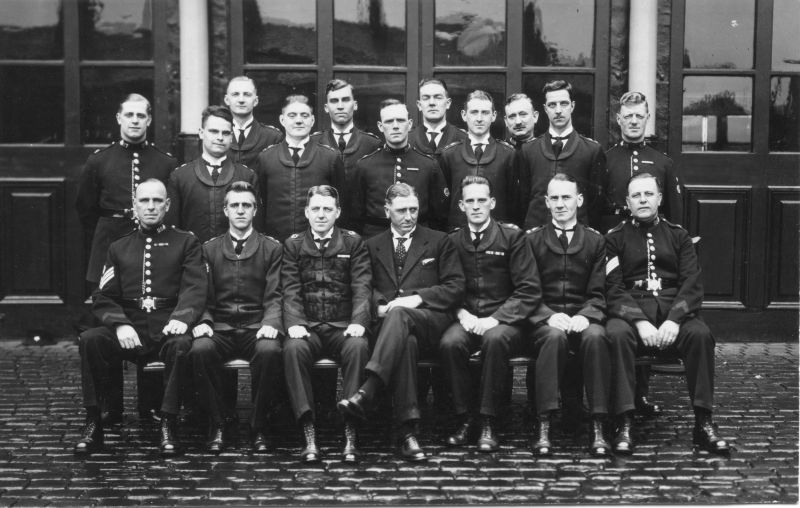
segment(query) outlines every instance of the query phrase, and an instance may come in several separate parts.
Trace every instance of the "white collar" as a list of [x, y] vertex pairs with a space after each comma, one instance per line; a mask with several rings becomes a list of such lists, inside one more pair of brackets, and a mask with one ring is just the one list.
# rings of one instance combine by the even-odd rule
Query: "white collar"
[[332, 123], [331, 126], [332, 131], [335, 135], [344, 134], [346, 135], [351, 134], [354, 129], [354, 123], [352, 120], [346, 127], [345, 129], [341, 129], [336, 125]]
[[229, 232], [230, 235], [233, 240], [240, 240], [247, 239], [250, 237], [253, 232], [253, 227], [251, 226], [248, 230], [243, 236], [239, 237], [238, 238], [237, 233], [234, 233], [235, 229], [230, 229]]
[[319, 236], [316, 232], [312, 230], [312, 236], [314, 241], [316, 242], [320, 240], [329, 240], [331, 239], [333, 234], [334, 228], [331, 228], [326, 234], [325, 236]]
[[483, 137], [479, 139], [474, 137], [471, 133], [469, 134], [468, 135], [470, 142], [473, 146], [477, 144], [488, 145], [490, 137], [490, 133], [487, 132]]
[[220, 158], [215, 158], [209, 154], [203, 152], [202, 158], [204, 162], [208, 165], [214, 166], [223, 164], [227, 157], [228, 156], [224, 155]]
[[568, 137], [574, 131], [574, 127], [571, 125], [560, 134], [555, 133], [555, 131], [551, 128], [547, 129], [551, 137], [562, 137], [560, 138]]

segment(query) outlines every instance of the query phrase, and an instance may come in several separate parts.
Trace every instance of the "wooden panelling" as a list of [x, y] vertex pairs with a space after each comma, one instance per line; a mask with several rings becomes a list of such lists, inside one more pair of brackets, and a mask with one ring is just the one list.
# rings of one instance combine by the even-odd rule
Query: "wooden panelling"
[[690, 231], [696, 232], [700, 239], [696, 246], [700, 264], [702, 269], [705, 294], [704, 306], [710, 308], [743, 308], [746, 304], [746, 273], [749, 231], [747, 227], [752, 189], [748, 186], [696, 186], [687, 186], [689, 206]]
[[64, 178], [0, 178], [0, 208], [3, 219], [0, 223], [0, 249], [3, 261], [0, 265], [0, 304], [57, 304], [65, 302], [66, 275], [67, 265], [65, 259], [65, 221]]
[[798, 308], [798, 287], [800, 287], [800, 277], [798, 273], [798, 257], [800, 253], [800, 244], [798, 236], [800, 235], [800, 187], [768, 187], [768, 196], [770, 213], [769, 218], [769, 237], [767, 258], [770, 262], [765, 274], [767, 281], [768, 308]]

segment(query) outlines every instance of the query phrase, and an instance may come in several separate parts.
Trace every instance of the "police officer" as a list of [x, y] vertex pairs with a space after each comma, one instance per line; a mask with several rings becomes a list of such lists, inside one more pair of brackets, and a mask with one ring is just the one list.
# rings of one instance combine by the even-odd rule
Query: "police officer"
[[264, 124], [255, 119], [253, 112], [259, 101], [255, 83], [252, 79], [246, 76], [236, 76], [229, 81], [224, 99], [224, 103], [229, 107], [233, 117], [233, 131], [232, 142], [228, 150], [228, 156], [235, 162], [252, 168], [259, 154], [264, 148], [280, 142], [284, 136], [281, 130], [271, 125]]
[[418, 99], [416, 104], [422, 116], [422, 124], [414, 128], [409, 135], [410, 144], [424, 154], [439, 157], [443, 148], [456, 141], [463, 140], [467, 137], [464, 131], [447, 122], [446, 114], [452, 103], [447, 86], [444, 80], [439, 78], [423, 78], [418, 85]]
[[229, 222], [225, 212], [224, 202], [228, 185], [235, 181], [244, 181], [256, 186], [256, 174], [249, 168], [232, 160], [227, 154], [232, 138], [232, 116], [230, 110], [223, 106], [209, 106], [202, 113], [202, 126], [199, 132], [199, 136], [202, 142], [202, 156], [185, 164], [173, 172], [169, 179], [168, 190], [172, 204], [166, 221], [183, 229], [191, 231], [203, 242], [220, 235], [228, 230]]
[[506, 141], [517, 150], [520, 150], [523, 144], [534, 139], [534, 128], [539, 116], [539, 112], [534, 107], [533, 102], [528, 95], [521, 93], [516, 93], [509, 96], [506, 101], [504, 109], [504, 120], [509, 135]]
[[276, 240], [255, 231], [252, 226], [257, 210], [256, 190], [252, 185], [243, 181], [235, 181], [228, 186], [225, 194], [223, 211], [229, 222], [229, 231], [206, 242], [202, 248], [208, 271], [208, 305], [200, 323], [191, 330], [194, 338], [189, 355], [193, 369], [195, 388], [199, 405], [209, 417], [208, 451], [219, 454], [225, 446], [224, 426], [225, 418], [235, 411], [226, 395], [228, 389], [222, 363], [233, 358], [246, 358], [250, 363], [252, 410], [249, 421], [251, 442], [253, 452], [262, 453], [268, 450], [266, 427], [270, 410], [278, 404], [283, 385], [281, 366], [280, 336], [283, 332], [280, 275], [282, 248]]
[[461, 114], [468, 131], [468, 139], [454, 142], [443, 149], [439, 161], [450, 191], [450, 204], [448, 216], [448, 228], [463, 226], [468, 220], [460, 209], [462, 182], [467, 175], [476, 175], [483, 176], [491, 182], [495, 204], [492, 214], [498, 220], [504, 222], [516, 222], [517, 214], [514, 208], [514, 196], [517, 191], [515, 183], [515, 164], [516, 158], [514, 148], [503, 141], [498, 141], [491, 137], [489, 129], [496, 118], [496, 113], [493, 99], [486, 91], [476, 90], [468, 95]]
[[[318, 462], [321, 457], [315, 439], [314, 401], [311, 380], [312, 363], [323, 355], [338, 358], [341, 365], [343, 394], [346, 398], [355, 395], [361, 383], [363, 370], [369, 358], [367, 332], [371, 319], [371, 266], [368, 252], [359, 234], [334, 226], [341, 212], [338, 191], [331, 186], [323, 185], [309, 188], [306, 214], [310, 227], [303, 233], [296, 233], [286, 240], [282, 276], [284, 288], [284, 320], [288, 334], [284, 347], [284, 361], [288, 390], [295, 416], [302, 425], [306, 442], [301, 458], [305, 463]], [[355, 463], [358, 459], [355, 422], [350, 416], [345, 419], [345, 444], [341, 459], [347, 463]]]
[[576, 213], [583, 200], [574, 178], [568, 175], [556, 174], [548, 184], [546, 204], [553, 218], [547, 225], [533, 229], [528, 235], [540, 276], [542, 288], [541, 303], [530, 318], [533, 327], [533, 348], [537, 355], [535, 374], [535, 403], [538, 420], [533, 451], [539, 455], [551, 455], [552, 449], [549, 433], [552, 413], [558, 406], [559, 392], [564, 389], [562, 381], [568, 349], [577, 351], [592, 420], [590, 451], [594, 456], [603, 457], [610, 455], [611, 449], [604, 436], [603, 424], [608, 412], [611, 377], [610, 346], [602, 325], [605, 319], [605, 243], [600, 233], [577, 222]]
[[386, 230], [390, 224], [384, 210], [384, 199], [387, 188], [396, 183], [406, 183], [414, 187], [419, 198], [418, 218], [421, 224], [441, 230], [445, 229], [449, 191], [439, 165], [434, 158], [423, 153], [409, 143], [408, 133], [412, 125], [406, 105], [395, 99], [388, 99], [381, 102], [378, 127], [385, 136], [385, 144], [374, 152], [364, 157], [356, 163], [353, 182], [354, 192], [352, 207], [352, 222], [357, 231], [368, 238]]
[[688, 389], [695, 416], [693, 444], [712, 453], [728, 453], [729, 445], [718, 433], [712, 421], [714, 374], [715, 340], [709, 329], [699, 315], [703, 297], [701, 274], [691, 237], [683, 228], [659, 217], [657, 212], [663, 198], [657, 178], [648, 173], [639, 173], [631, 178], [628, 188], [627, 206], [632, 216], [606, 234], [607, 247], [606, 282], [609, 316], [606, 328], [612, 344], [612, 353], [616, 369], [615, 396], [615, 412], [620, 420], [614, 443], [615, 452], [622, 454], [632, 453], [632, 413], [634, 409], [634, 365], [637, 349], [641, 347], [660, 350], [669, 350], [679, 355], [685, 364]]
[[160, 180], [150, 179], [139, 184], [135, 192], [134, 211], [140, 227], [112, 243], [109, 249], [99, 285], [93, 296], [92, 311], [103, 325], [83, 332], [80, 342], [83, 400], [87, 413], [86, 424], [74, 449], [77, 455], [87, 455], [99, 449], [103, 442], [103, 432], [98, 404], [108, 373], [108, 366], [125, 359], [133, 361], [158, 356], [165, 364], [160, 447], [162, 455], [169, 456], [176, 454], [175, 421], [181, 404], [180, 397], [185, 357], [191, 345], [191, 339], [187, 332], [200, 318], [205, 304], [207, 284], [200, 243], [191, 233], [163, 225], [164, 217], [170, 205], [165, 186]]
[[[538, 304], [541, 291], [535, 263], [523, 231], [514, 225], [499, 224], [489, 216], [496, 205], [490, 180], [482, 176], [469, 175], [462, 179], [459, 206], [469, 225], [450, 234], [462, 264], [467, 282], [464, 305], [455, 312], [458, 320], [445, 331], [439, 346], [443, 370], [451, 389], [456, 415], [460, 423], [456, 431], [447, 438], [447, 445], [458, 446], [465, 444], [474, 425], [473, 417], [476, 409], [481, 417], [478, 450], [484, 452], [493, 452], [499, 447], [495, 423], [498, 411], [498, 404], [508, 380], [510, 356], [521, 349], [524, 341], [523, 326], [526, 319]], [[480, 350], [483, 359], [477, 408], [471, 408], [473, 397], [469, 365], [470, 353]]]
[[554, 174], [563, 173], [573, 176], [579, 184], [579, 188], [584, 197], [584, 203], [578, 210], [578, 220], [585, 224], [596, 225], [599, 219], [599, 213], [596, 209], [601, 195], [601, 182], [606, 169], [605, 155], [600, 145], [595, 140], [581, 135], [574, 130], [571, 117], [575, 107], [572, 85], [562, 79], [545, 83], [543, 90], [545, 97], [545, 110], [549, 120], [549, 128], [545, 134], [523, 145], [520, 151], [520, 197], [522, 205], [528, 207], [524, 223], [526, 228], [545, 225], [550, 221], [545, 199], [548, 183]]

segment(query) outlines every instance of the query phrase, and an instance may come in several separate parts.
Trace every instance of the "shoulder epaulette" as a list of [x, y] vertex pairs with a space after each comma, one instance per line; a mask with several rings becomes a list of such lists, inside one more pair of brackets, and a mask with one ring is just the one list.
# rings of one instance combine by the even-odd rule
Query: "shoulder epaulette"
[[580, 136], [580, 137], [595, 144], [598, 144], [599, 146], [599, 142], [587, 136], [581, 135]]
[[373, 138], [379, 141], [381, 141], [381, 138], [375, 134], [371, 132], [362, 130], [359, 130], [359, 133]]
[[530, 229], [526, 231], [526, 234], [531, 234], [536, 232], [544, 228], [544, 226], [537, 226], [535, 227]]
[[602, 234], [598, 231], [588, 226], [584, 226], [585, 230], [594, 234], [596, 234], [602, 236]]
[[163, 150], [154, 144], [152, 142], [147, 145], [151, 147], [162, 154], [167, 156], [171, 158], [175, 158], [174, 157], [171, 153], [164, 150]]
[[501, 222], [496, 222], [502, 227], [513, 230], [520, 230], [519, 226], [513, 223], [509, 223]]
[[359, 160], [360, 161], [369, 157], [371, 157], [378, 153], [382, 151], [383, 147], [379, 145], [376, 149], [362, 156]]
[[609, 231], [605, 234], [611, 234], [609, 233], [620, 231], [623, 227], [627, 220], [622, 220], [621, 222], [612, 228], [608, 230]]
[[275, 238], [271, 236], [264, 233], [260, 233], [259, 231], [259, 234], [260, 236], [272, 241], [273, 242], [279, 245], [280, 245], [280, 242]]
[[317, 137], [321, 136], [324, 132], [325, 131], [317, 131], [310, 134], [309, 137]]
[[513, 151], [516, 149], [509, 143], [504, 140], [497, 140], [497, 144]]
[[357, 233], [354, 231], [342, 228], [340, 228], [341, 233], [344, 235], [354, 237], [359, 237], [358, 233]]
[[437, 160], [433, 155], [427, 154], [418, 149], [415, 145], [411, 144], [410, 146], [413, 151], [418, 154], [433, 161]]
[[93, 153], [91, 154], [93, 155], [106, 150], [118, 144], [116, 143], [118, 142], [111, 142], [109, 145], [95, 149]]
[[195, 161], [188, 161], [190, 162], [185, 162], [185, 163], [179, 166], [175, 169], [180, 169], [188, 166], [192, 164]]
[[217, 241], [224, 237], [226, 233], [222, 233], [224, 234], [219, 235], [208, 240], [203, 243], [203, 245], [210, 244], [213, 242]]
[[262, 127], [280, 132], [282, 133], [282, 131], [278, 128], [270, 124], [265, 124], [261, 122], [258, 122]]
[[442, 152], [446, 151], [454, 147], [462, 144], [464, 140], [457, 140], [450, 143], [441, 149]]
[[680, 229], [685, 229], [682, 225], [675, 223], [672, 222], [662, 217], [659, 219], [669, 226], [673, 228]]
[[289, 237], [292, 239], [296, 239], [300, 237], [301, 235], [301, 233], [294, 233]]
[[326, 149], [332, 152], [337, 152], [337, 150], [330, 146], [322, 143], [317, 143], [316, 147], [317, 146]]
[[467, 135], [468, 135], [468, 131], [462, 128], [459, 128], [457, 127], [458, 130]]

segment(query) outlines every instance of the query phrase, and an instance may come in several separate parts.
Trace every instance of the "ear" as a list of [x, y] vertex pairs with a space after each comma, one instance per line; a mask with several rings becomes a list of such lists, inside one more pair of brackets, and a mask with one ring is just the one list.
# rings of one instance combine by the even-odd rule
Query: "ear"
[[466, 208], [464, 204], [463, 200], [459, 200], [458, 203], [459, 208], [462, 212], [466, 212]]
[[385, 218], [390, 219], [390, 212], [388, 206], [384, 205]]
[[584, 201], [584, 197], [583, 194], [578, 194], [576, 198], [577, 206], [580, 207], [582, 206]]
[[227, 93], [226, 93], [223, 100], [224, 100], [225, 105], [230, 106], [230, 102], [231, 102], [229, 97]]
[[168, 198], [166, 198], [165, 203], [165, 211], [169, 211], [171, 203], [170, 199]]
[[118, 125], [121, 125], [122, 121], [122, 118], [120, 113], [117, 113], [116, 116], [116, 118]]
[[462, 121], [466, 122], [467, 116], [467, 112], [465, 110], [461, 110], [461, 115]]
[[358, 102], [354, 100], [353, 103], [353, 107], [354, 111], [358, 110]]
[[493, 197], [491, 197], [490, 200], [490, 210], [494, 210], [496, 206], [496, 199]]

